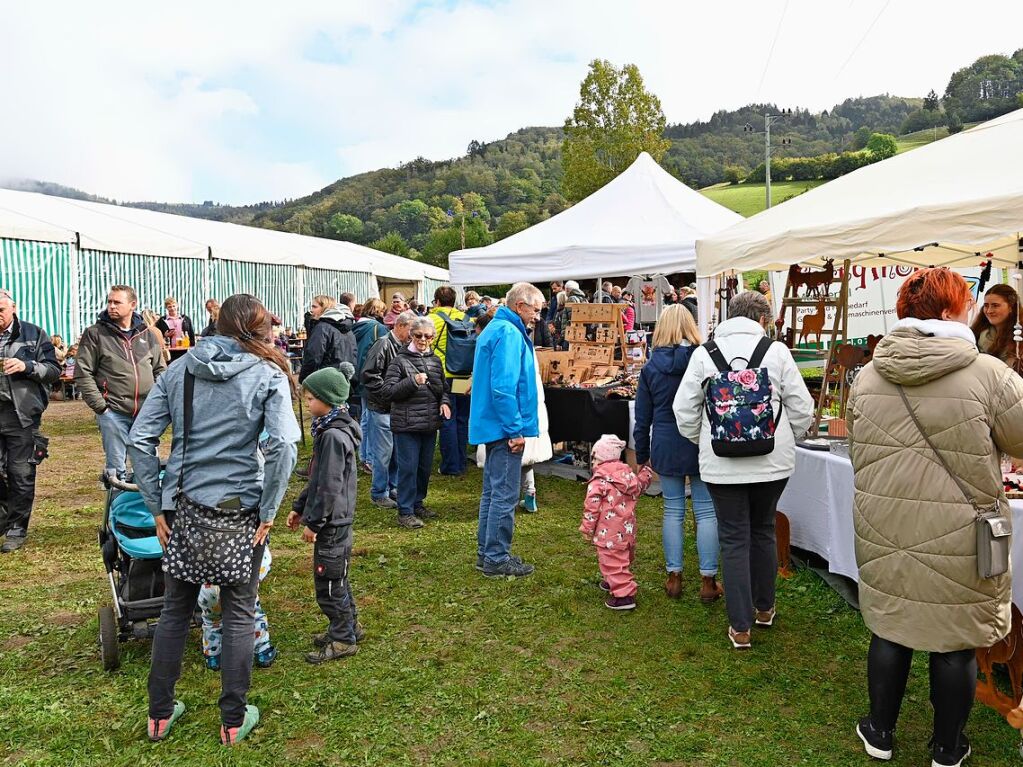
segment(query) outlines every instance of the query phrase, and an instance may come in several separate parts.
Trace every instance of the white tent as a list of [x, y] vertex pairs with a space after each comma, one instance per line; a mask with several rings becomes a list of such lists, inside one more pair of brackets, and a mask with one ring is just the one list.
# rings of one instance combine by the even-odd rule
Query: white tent
[[742, 220], [740, 216], [687, 187], [661, 168], [648, 153], [643, 152], [629, 168], [596, 192], [562, 213], [491, 245], [452, 252], [449, 262], [451, 281], [457, 285], [485, 285], [573, 278], [582, 279], [621, 275], [648, 275], [696, 271], [694, 241]]
[[953, 136], [855, 171], [697, 242], [697, 272], [708, 276], [728, 270], [783, 269], [794, 263], [819, 263], [824, 257], [873, 265], [900, 264], [923, 266], [975, 267], [990, 252], [996, 266], [1014, 266], [1023, 256], [1020, 236], [1023, 229], [1023, 110], [1018, 110]]

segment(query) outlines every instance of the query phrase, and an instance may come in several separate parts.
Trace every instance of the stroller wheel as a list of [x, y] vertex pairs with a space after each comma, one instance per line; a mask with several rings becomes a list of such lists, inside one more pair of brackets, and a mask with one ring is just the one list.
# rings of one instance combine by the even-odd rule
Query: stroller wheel
[[99, 609], [99, 625], [102, 663], [105, 671], [113, 671], [120, 667], [120, 652], [117, 620], [112, 605], [105, 605]]

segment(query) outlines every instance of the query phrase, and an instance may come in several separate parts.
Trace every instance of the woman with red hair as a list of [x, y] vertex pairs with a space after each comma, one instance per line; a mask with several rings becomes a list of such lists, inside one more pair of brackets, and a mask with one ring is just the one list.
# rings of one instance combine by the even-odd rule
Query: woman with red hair
[[854, 520], [861, 614], [872, 635], [867, 662], [870, 711], [857, 725], [857, 733], [870, 757], [891, 759], [894, 732], [915, 649], [930, 652], [930, 698], [934, 713], [932, 763], [943, 767], [961, 764], [971, 751], [963, 730], [973, 703], [977, 673], [975, 648], [991, 646], [1007, 635], [1010, 627], [1010, 574], [981, 577], [978, 564], [977, 510], [995, 506], [1008, 515], [998, 454], [1023, 455], [1023, 381], [999, 360], [979, 352], [967, 323], [973, 297], [963, 277], [946, 269], [930, 268], [915, 272], [901, 287], [897, 304], [898, 321], [876, 348], [872, 360], [857, 376], [850, 395], [847, 418], [855, 480]]
[[981, 352], [997, 357], [1020, 373], [1020, 364], [1017, 358], [1016, 345], [1013, 339], [1013, 329], [1018, 317], [1018, 298], [1015, 289], [1005, 284], [996, 284], [985, 293], [983, 307], [971, 327]]

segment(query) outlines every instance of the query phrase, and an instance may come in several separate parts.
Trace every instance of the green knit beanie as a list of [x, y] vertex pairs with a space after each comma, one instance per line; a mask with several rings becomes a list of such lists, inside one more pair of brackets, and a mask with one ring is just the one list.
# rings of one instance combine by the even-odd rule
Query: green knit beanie
[[340, 370], [333, 368], [324, 368], [314, 372], [304, 379], [303, 386], [308, 391], [317, 399], [333, 407], [346, 403], [349, 397], [350, 389], [350, 380], [354, 373], [354, 367], [348, 362], [341, 362]]

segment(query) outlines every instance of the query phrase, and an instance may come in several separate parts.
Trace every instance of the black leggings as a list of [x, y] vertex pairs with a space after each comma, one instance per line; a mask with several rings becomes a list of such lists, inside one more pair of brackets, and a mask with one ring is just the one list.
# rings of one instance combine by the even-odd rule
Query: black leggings
[[[974, 650], [962, 650], [944, 653], [931, 652], [929, 660], [930, 700], [934, 711], [933, 736], [936, 743], [947, 749], [956, 748], [970, 713], [974, 699], [977, 677], [976, 655]], [[895, 729], [911, 666], [913, 650], [909, 648], [873, 635], [868, 654], [868, 680], [871, 721], [876, 729], [889, 731]]]

